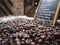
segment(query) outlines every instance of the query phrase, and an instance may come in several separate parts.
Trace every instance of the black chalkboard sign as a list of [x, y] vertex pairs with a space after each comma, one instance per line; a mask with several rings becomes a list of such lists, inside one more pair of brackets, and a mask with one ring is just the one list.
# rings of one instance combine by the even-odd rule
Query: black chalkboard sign
[[59, 0], [42, 0], [38, 10], [36, 16], [37, 20], [38, 18], [41, 19], [53, 20], [55, 15], [58, 4]]

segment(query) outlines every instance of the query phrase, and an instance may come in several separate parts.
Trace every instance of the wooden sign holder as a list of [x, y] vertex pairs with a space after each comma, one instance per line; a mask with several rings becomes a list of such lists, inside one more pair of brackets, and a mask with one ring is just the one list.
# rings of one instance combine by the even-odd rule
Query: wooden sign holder
[[[58, 14], [60, 7], [60, 0], [59, 0], [58, 4], [55, 15], [53, 20], [52, 21], [52, 26], [56, 26], [55, 25], [57, 21]], [[35, 12], [34, 20], [35, 18], [36, 20], [36, 15], [38, 11], [40, 5], [42, 1], [43, 0], [40, 0], [37, 8]]]

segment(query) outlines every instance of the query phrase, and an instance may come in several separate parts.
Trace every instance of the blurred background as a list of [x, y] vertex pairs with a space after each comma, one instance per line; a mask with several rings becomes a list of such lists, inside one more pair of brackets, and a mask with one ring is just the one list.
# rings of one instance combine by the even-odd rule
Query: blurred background
[[11, 15], [13, 15], [17, 13], [19, 15], [27, 15], [25, 16], [33, 17], [35, 13], [35, 11], [37, 7], [40, 0], [0, 0], [0, 15], [1, 13], [0, 17]]
[[[42, 0], [0, 0], [0, 17], [2, 17], [6, 16], [4, 17], [9, 16], [17, 16], [24, 15], [29, 17], [33, 17], [34, 18], [36, 12], [39, 2], [40, 1]], [[59, 9], [59, 13], [58, 16], [59, 14], [58, 18], [58, 22], [60, 22], [60, 11]]]

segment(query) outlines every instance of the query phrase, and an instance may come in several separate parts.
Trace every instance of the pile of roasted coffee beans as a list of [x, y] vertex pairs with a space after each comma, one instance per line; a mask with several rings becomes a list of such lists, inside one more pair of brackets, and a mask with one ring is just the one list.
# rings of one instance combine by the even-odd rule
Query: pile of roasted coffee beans
[[60, 45], [60, 29], [58, 27], [54, 27], [49, 25], [49, 22], [42, 21], [38, 21], [37, 19], [37, 21], [25, 19], [20, 18], [18, 19], [13, 20], [5, 22], [4, 22], [0, 24], [0, 45]]

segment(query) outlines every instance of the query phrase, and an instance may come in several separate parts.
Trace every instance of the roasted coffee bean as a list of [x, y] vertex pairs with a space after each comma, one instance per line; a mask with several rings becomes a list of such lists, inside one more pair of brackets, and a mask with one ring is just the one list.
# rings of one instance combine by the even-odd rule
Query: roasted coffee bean
[[0, 45], [59, 45], [60, 37], [60, 28], [59, 28], [55, 26], [51, 26], [49, 21], [45, 20], [41, 21], [43, 20], [38, 21], [40, 20], [31, 20], [23, 18], [17, 18], [17, 19], [4, 22], [0, 24]]

